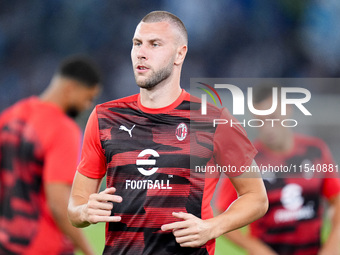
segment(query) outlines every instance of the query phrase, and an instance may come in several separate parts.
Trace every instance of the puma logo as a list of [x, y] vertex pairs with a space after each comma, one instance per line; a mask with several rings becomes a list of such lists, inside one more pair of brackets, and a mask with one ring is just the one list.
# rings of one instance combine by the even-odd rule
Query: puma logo
[[132, 131], [135, 126], [134, 124], [131, 129], [129, 129], [123, 125], [122, 124], [119, 128], [119, 130], [122, 130], [128, 132], [130, 137], [132, 137]]

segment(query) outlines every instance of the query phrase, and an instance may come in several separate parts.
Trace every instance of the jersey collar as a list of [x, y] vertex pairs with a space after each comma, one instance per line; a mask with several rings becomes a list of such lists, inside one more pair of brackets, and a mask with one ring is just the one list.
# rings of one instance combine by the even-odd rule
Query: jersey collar
[[149, 108], [142, 105], [140, 101], [140, 94], [138, 94], [138, 100], [137, 98], [138, 106], [140, 109], [142, 111], [146, 113], [155, 114], [159, 114], [168, 112], [174, 109], [182, 103], [187, 95], [189, 95], [183, 88], [182, 91], [179, 97], [171, 104], [167, 106], [160, 108]]

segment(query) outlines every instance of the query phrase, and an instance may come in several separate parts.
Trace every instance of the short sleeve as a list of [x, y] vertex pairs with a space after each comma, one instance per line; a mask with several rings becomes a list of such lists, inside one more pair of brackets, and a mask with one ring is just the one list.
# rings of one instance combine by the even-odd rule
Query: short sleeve
[[214, 154], [215, 160], [218, 165], [227, 167], [228, 171], [223, 171], [230, 177], [234, 177], [240, 175], [243, 171], [242, 166], [250, 166], [257, 152], [255, 148], [248, 138], [245, 130], [232, 115], [228, 112], [226, 108], [223, 108], [220, 118], [228, 121], [228, 124], [218, 124], [214, 137]]
[[332, 154], [330, 150], [326, 144], [321, 140], [318, 142], [322, 152], [322, 164], [331, 165], [333, 165], [333, 171], [325, 173], [327, 178], [324, 178], [322, 189], [322, 194], [325, 198], [330, 199], [331, 199], [335, 196], [340, 194], [340, 181], [338, 177], [338, 173], [335, 172], [335, 165]]
[[328, 199], [332, 199], [335, 196], [340, 194], [340, 180], [337, 178], [325, 178], [323, 182], [322, 193], [323, 196]]
[[46, 183], [57, 182], [72, 184], [74, 176], [79, 160], [81, 144], [81, 132], [78, 126], [67, 118], [64, 122], [60, 117], [60, 123], [54, 122], [54, 126], [50, 127], [51, 133], [45, 137], [44, 141], [46, 145], [46, 152], [44, 160], [44, 169], [43, 178]]
[[219, 190], [217, 194], [215, 205], [217, 209], [221, 212], [225, 211], [237, 198], [237, 193], [229, 178], [225, 178], [221, 179], [222, 183], [220, 185]]
[[98, 118], [97, 113], [95, 108], [92, 112], [89, 118], [85, 129], [84, 138], [81, 156], [81, 160], [77, 170], [82, 174], [90, 178], [100, 179], [104, 177], [106, 173], [106, 158], [103, 151], [100, 140], [98, 122]]

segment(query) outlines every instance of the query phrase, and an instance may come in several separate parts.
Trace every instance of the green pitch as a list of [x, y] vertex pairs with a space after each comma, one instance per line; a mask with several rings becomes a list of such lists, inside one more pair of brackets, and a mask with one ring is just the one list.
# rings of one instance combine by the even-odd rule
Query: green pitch
[[[104, 246], [105, 238], [105, 223], [100, 223], [95, 225], [92, 225], [84, 229], [85, 233], [89, 239], [93, 248], [95, 249], [96, 254], [102, 254]], [[216, 242], [216, 250], [215, 255], [246, 255], [247, 253], [243, 250], [232, 243], [223, 237], [219, 237]], [[322, 233], [322, 239], [325, 239], [330, 230], [330, 222], [327, 220], [323, 228]], [[79, 251], [76, 255], [83, 255]]]

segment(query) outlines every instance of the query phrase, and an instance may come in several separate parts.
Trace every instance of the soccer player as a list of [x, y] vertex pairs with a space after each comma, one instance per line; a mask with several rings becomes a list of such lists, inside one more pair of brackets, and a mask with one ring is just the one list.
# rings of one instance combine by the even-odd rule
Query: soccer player
[[47, 89], [39, 96], [33, 96], [18, 102], [4, 111], [0, 116], [0, 254], [50, 255], [73, 254], [74, 248], [81, 250], [85, 254], [94, 254], [83, 233], [71, 225], [67, 216], [67, 206], [71, 190], [72, 181], [80, 158], [81, 140], [81, 132], [75, 121], [70, 116], [74, 117], [82, 111], [90, 107], [99, 91], [99, 74], [93, 63], [86, 58], [73, 56], [64, 60], [54, 75]]
[[[255, 116], [259, 119], [262, 119], [266, 124], [258, 129], [258, 139], [253, 143], [258, 151], [256, 158], [258, 164], [266, 167], [273, 166], [297, 166], [297, 173], [285, 175], [278, 173], [264, 174], [264, 180], [269, 200], [269, 209], [265, 216], [250, 225], [250, 234], [246, 235], [239, 230], [233, 231], [224, 235], [253, 255], [272, 255], [276, 254], [285, 255], [325, 255], [340, 254], [340, 186], [338, 178], [331, 178], [330, 173], [323, 176], [317, 176], [316, 172], [308, 170], [325, 164], [330, 169], [335, 167], [330, 151], [324, 142], [317, 138], [293, 133], [291, 129], [278, 124], [284, 119], [289, 118], [292, 109], [288, 107], [286, 116], [282, 116], [279, 108], [269, 116]], [[238, 197], [229, 180], [225, 179], [218, 193], [216, 207], [221, 212], [225, 211], [228, 206]], [[254, 107], [259, 110], [266, 110], [272, 107], [272, 85], [262, 85], [254, 90]], [[326, 198], [333, 211], [331, 222], [332, 229], [326, 242], [321, 247], [320, 236], [323, 214], [323, 207], [322, 198]], [[266, 119], [278, 119], [273, 128], [271, 122], [264, 121]]]
[[[139, 94], [98, 105], [91, 114], [86, 127], [81, 161], [74, 180], [69, 206], [69, 218], [76, 227], [83, 227], [100, 222], [107, 222], [104, 254], [151, 254], [155, 255], [178, 254], [213, 254], [215, 238], [226, 232], [240, 227], [262, 216], [267, 209], [267, 199], [262, 179], [236, 178], [237, 172], [232, 179], [233, 184], [241, 195], [229, 211], [214, 218], [209, 204], [218, 178], [205, 178], [204, 174], [194, 172], [190, 163], [204, 166], [217, 164], [222, 165], [231, 164], [238, 168], [251, 165], [256, 151], [246, 136], [242, 129], [226, 127], [222, 125], [216, 128], [200, 120], [198, 116], [190, 116], [194, 112], [199, 112], [200, 103], [180, 87], [180, 75], [183, 62], [187, 52], [187, 32], [181, 20], [172, 14], [164, 11], [154, 11], [145, 16], [137, 26], [133, 39], [131, 57], [136, 82], [140, 88]], [[229, 117], [227, 111], [209, 107], [208, 112], [217, 117]], [[107, 188], [98, 194], [98, 189], [105, 174], [107, 175]], [[190, 111], [190, 103], [195, 110]]]

